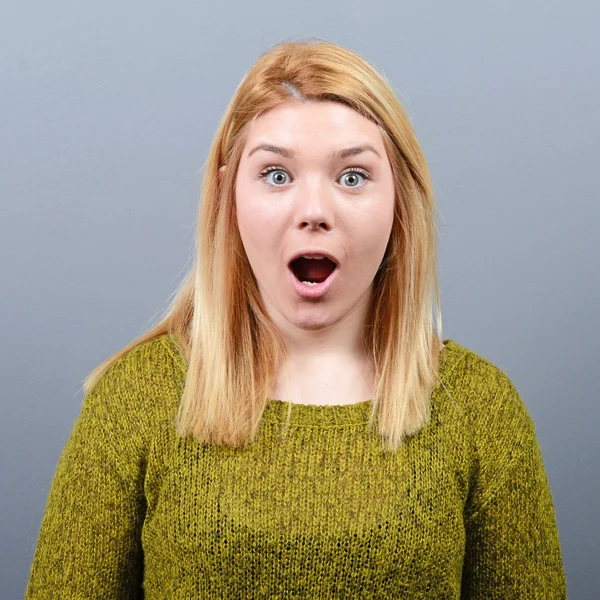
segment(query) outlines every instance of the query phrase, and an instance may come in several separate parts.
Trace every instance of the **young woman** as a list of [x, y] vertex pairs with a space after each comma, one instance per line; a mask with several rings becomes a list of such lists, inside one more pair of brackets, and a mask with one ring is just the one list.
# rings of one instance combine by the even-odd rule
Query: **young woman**
[[263, 54], [241, 81], [219, 127], [208, 158], [202, 190], [196, 261], [167, 314], [158, 325], [105, 361], [86, 379], [86, 397], [53, 478], [25, 598], [169, 598], [566, 598], [566, 587], [552, 497], [531, 417], [509, 377], [490, 361], [443, 335], [437, 274], [436, 207], [430, 175], [413, 129], [389, 83], [371, 64], [350, 50], [324, 41], [279, 43]]

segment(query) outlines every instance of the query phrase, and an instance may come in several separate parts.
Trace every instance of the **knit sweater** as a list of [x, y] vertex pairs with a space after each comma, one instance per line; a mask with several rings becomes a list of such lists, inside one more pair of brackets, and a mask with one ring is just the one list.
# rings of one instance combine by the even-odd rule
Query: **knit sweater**
[[282, 434], [289, 404], [276, 398], [268, 401], [256, 439], [242, 450], [177, 438], [173, 425], [185, 378], [186, 364], [175, 336], [167, 334], [133, 348], [115, 362], [84, 399], [81, 410], [60, 457], [48, 495], [25, 596], [26, 600], [144, 598], [148, 600], [205, 599], [409, 598], [413, 599], [565, 599], [566, 586], [552, 496], [532, 420], [512, 381], [499, 367], [451, 339], [444, 340], [439, 380], [431, 395], [431, 420], [395, 453], [385, 452], [374, 430], [366, 430], [372, 401], [346, 405], [292, 404], [291, 427]]

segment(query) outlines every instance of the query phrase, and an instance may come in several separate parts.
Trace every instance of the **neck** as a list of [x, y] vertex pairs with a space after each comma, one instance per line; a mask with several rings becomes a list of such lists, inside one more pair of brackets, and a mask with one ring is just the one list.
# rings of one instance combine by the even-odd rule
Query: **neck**
[[333, 363], [340, 362], [344, 363], [362, 361], [365, 355], [363, 337], [369, 303], [367, 293], [342, 319], [321, 329], [314, 329], [297, 327], [280, 318], [275, 320], [276, 324], [283, 333], [286, 341], [287, 357], [287, 362], [299, 369], [308, 368], [314, 368], [324, 362]]
[[340, 321], [322, 329], [310, 329], [295, 327], [286, 321], [276, 322], [285, 337], [287, 354], [280, 368], [273, 390], [274, 397], [305, 399], [322, 398], [339, 399], [340, 403], [348, 399], [355, 401], [370, 398], [372, 381], [368, 358], [363, 340], [363, 330], [369, 303], [362, 301]]

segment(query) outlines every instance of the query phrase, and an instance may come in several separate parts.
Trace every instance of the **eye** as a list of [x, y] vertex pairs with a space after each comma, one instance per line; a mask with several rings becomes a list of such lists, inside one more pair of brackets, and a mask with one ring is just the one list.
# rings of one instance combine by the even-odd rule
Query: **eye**
[[[271, 187], [281, 187], [280, 184], [286, 183], [283, 179], [285, 175], [285, 177], [290, 177], [286, 170], [282, 167], [278, 166], [270, 166], [261, 171], [258, 178], [262, 180]], [[270, 183], [268, 180], [268, 176], [272, 173], [276, 174], [276, 178], [275, 180], [279, 183]]]
[[369, 178], [369, 174], [362, 169], [356, 168], [353, 167], [347, 170], [342, 173], [341, 177], [346, 177], [344, 176], [349, 175], [352, 177], [346, 179], [347, 184], [351, 180], [356, 180], [357, 175], [363, 178], [363, 183], [358, 185], [351, 185], [350, 187], [354, 189], [360, 189], [365, 186], [367, 181]]
[[[258, 179], [263, 181], [270, 187], [282, 187], [282, 185], [286, 183], [285, 179], [289, 178], [289, 174], [285, 168], [280, 166], [269, 166], [259, 173]], [[347, 175], [353, 176], [345, 179], [348, 184], [356, 180], [357, 175], [363, 178], [364, 181], [358, 185], [351, 185], [346, 187], [352, 190], [357, 190], [362, 189], [370, 178], [369, 173], [363, 169], [356, 167], [351, 167], [343, 172], [340, 176], [341, 179]], [[272, 183], [268, 180], [271, 173], [274, 173], [274, 179], [278, 183]]]

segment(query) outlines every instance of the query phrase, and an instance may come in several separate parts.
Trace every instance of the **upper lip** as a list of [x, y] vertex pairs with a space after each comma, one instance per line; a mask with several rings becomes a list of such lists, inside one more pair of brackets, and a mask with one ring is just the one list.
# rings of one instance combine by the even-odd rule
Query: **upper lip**
[[305, 256], [313, 256], [317, 255], [319, 256], [323, 256], [329, 259], [334, 262], [336, 266], [339, 266], [339, 262], [337, 258], [332, 254], [326, 250], [318, 249], [305, 249], [297, 252], [292, 256], [288, 262], [288, 267], [295, 259]]

